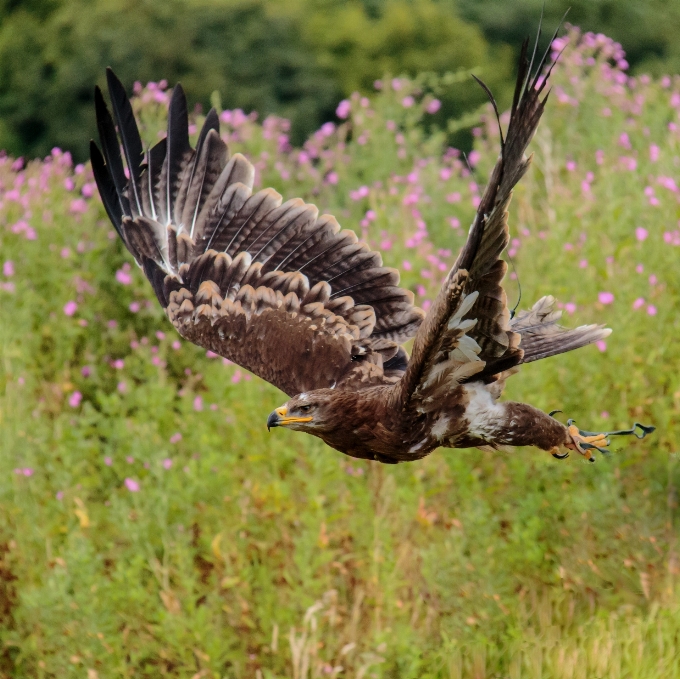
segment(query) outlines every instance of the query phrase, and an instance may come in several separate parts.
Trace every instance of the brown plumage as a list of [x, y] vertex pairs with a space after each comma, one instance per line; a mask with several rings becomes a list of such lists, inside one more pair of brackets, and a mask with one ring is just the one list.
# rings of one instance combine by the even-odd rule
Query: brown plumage
[[[183, 337], [240, 365], [283, 390], [291, 399], [269, 416], [268, 426], [288, 426], [317, 436], [347, 455], [393, 463], [421, 458], [437, 447], [533, 445], [562, 457], [561, 448], [576, 449], [591, 460], [591, 449], [603, 446], [607, 435], [579, 431], [526, 404], [497, 401], [507, 378], [523, 363], [579, 348], [609, 335], [609, 329], [591, 325], [569, 330], [559, 327], [552, 297], [541, 298], [531, 310], [511, 318], [502, 284], [507, 266], [500, 257], [508, 243], [507, 210], [512, 190], [531, 164], [524, 155], [545, 107], [545, 55], [532, 75], [525, 42], [506, 136], [465, 245], [427, 315], [413, 304], [413, 294], [399, 287], [399, 272], [383, 266], [381, 258], [329, 215], [319, 215], [316, 207], [295, 198], [286, 202], [271, 188], [252, 193], [254, 167], [241, 155], [230, 156], [219, 134], [219, 119], [213, 110], [208, 114], [195, 150], [189, 144], [186, 100], [180, 85], [175, 86], [170, 104], [167, 137], [143, 155], [141, 139], [123, 87], [110, 69], [107, 73], [113, 118], [98, 88], [95, 94], [97, 119], [103, 153], [91, 142], [92, 165], [102, 200], [117, 232], [145, 273], [173, 325]], [[643, 436], [652, 429], [637, 424], [629, 433]], [[411, 358], [401, 345], [415, 336]]]

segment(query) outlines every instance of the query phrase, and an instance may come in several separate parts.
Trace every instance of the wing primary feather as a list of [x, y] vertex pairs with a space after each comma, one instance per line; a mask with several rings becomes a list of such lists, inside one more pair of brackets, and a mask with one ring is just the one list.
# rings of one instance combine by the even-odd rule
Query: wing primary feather
[[[196, 171], [202, 157], [201, 155], [203, 150], [208, 133], [213, 129], [219, 136], [219, 119], [215, 109], [212, 107], [206, 117], [197, 142], [189, 180], [188, 184], [187, 191], [191, 189]], [[199, 198], [196, 202], [191, 224], [190, 235], [193, 238], [195, 223], [202, 203], [200, 199], [202, 191], [199, 191]]]
[[492, 106], [494, 110], [495, 115], [500, 136], [501, 143], [501, 147], [505, 146], [504, 145], [504, 137], [500, 119], [500, 116], [498, 108], [497, 103], [491, 91], [485, 83], [479, 78], [472, 73], [472, 78], [479, 84], [487, 95]]
[[98, 189], [100, 195], [108, 216], [117, 232], [121, 238], [125, 242], [121, 226], [123, 215], [122, 210], [114, 182], [105, 163], [104, 157], [94, 141], [90, 141], [90, 155], [93, 172]]
[[119, 143], [112, 116], [106, 104], [100, 88], [95, 86], [95, 102], [96, 120], [104, 157], [108, 170], [114, 183], [119, 203], [123, 214], [130, 216], [129, 203], [125, 195], [127, 180], [121, 155]]
[[143, 213], [140, 191], [140, 182], [141, 166], [143, 159], [143, 147], [133, 112], [124, 87], [111, 69], [107, 68], [106, 72], [108, 85], [114, 116], [121, 139], [130, 177], [129, 181], [138, 215]]
[[178, 176], [181, 172], [185, 156], [191, 150], [188, 134], [188, 114], [185, 94], [179, 83], [174, 87], [168, 113], [167, 148], [162, 175], [163, 206], [165, 213], [161, 215], [168, 224], [172, 218], [172, 212], [176, 196]]

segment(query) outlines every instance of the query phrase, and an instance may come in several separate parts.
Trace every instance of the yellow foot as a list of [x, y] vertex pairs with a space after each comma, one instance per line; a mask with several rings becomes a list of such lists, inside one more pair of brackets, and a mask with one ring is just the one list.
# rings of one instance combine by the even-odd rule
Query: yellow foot
[[606, 433], [595, 433], [589, 436], [583, 435], [576, 425], [570, 424], [567, 429], [571, 442], [566, 444], [566, 447], [571, 449], [576, 450], [590, 461], [594, 463], [595, 459], [592, 454], [591, 450], [596, 449], [603, 453], [610, 452], [605, 449], [609, 444]]

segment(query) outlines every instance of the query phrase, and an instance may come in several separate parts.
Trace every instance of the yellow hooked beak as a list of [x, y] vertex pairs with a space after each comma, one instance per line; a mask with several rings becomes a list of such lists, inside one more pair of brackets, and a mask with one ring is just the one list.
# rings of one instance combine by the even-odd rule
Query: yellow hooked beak
[[268, 430], [273, 427], [284, 426], [295, 423], [303, 423], [312, 421], [313, 417], [287, 417], [287, 407], [281, 407], [274, 410], [269, 416], [267, 420], [267, 426]]

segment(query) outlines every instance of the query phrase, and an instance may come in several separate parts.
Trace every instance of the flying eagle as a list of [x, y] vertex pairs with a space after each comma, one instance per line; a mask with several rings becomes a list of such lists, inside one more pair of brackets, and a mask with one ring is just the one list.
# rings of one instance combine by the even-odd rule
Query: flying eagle
[[[125, 88], [109, 68], [107, 78], [113, 117], [98, 87], [95, 91], [96, 115], [102, 150], [92, 141], [91, 161], [99, 192], [111, 222], [151, 284], [168, 317], [182, 337], [243, 367], [287, 393], [289, 400], [270, 414], [267, 427], [284, 426], [320, 437], [329, 446], [354, 457], [394, 463], [422, 458], [437, 448], [535, 446], [561, 459], [574, 449], [592, 461], [594, 448], [603, 451], [609, 434], [627, 433], [642, 437], [654, 429], [637, 423], [626, 432], [584, 432], [527, 404], [499, 401], [506, 379], [523, 364], [589, 345], [609, 335], [611, 330], [594, 324], [567, 330], [559, 325], [553, 297], [543, 297], [531, 309], [512, 316], [502, 284], [508, 265], [500, 258], [509, 241], [507, 212], [512, 190], [531, 164], [524, 154], [546, 106], [546, 54], [532, 70], [527, 40], [523, 46], [507, 132], [465, 244], [427, 315], [414, 305], [414, 294], [400, 287], [398, 271], [382, 266], [381, 257], [329, 215], [319, 215], [316, 207], [297, 198], [286, 201], [270, 187], [253, 193], [254, 167], [242, 154], [231, 156], [219, 133], [219, 120], [214, 108], [207, 115], [194, 150], [189, 143], [187, 105], [181, 85], [175, 85], [169, 107], [167, 136], [145, 153]], [[413, 338], [410, 357], [402, 345]]]

